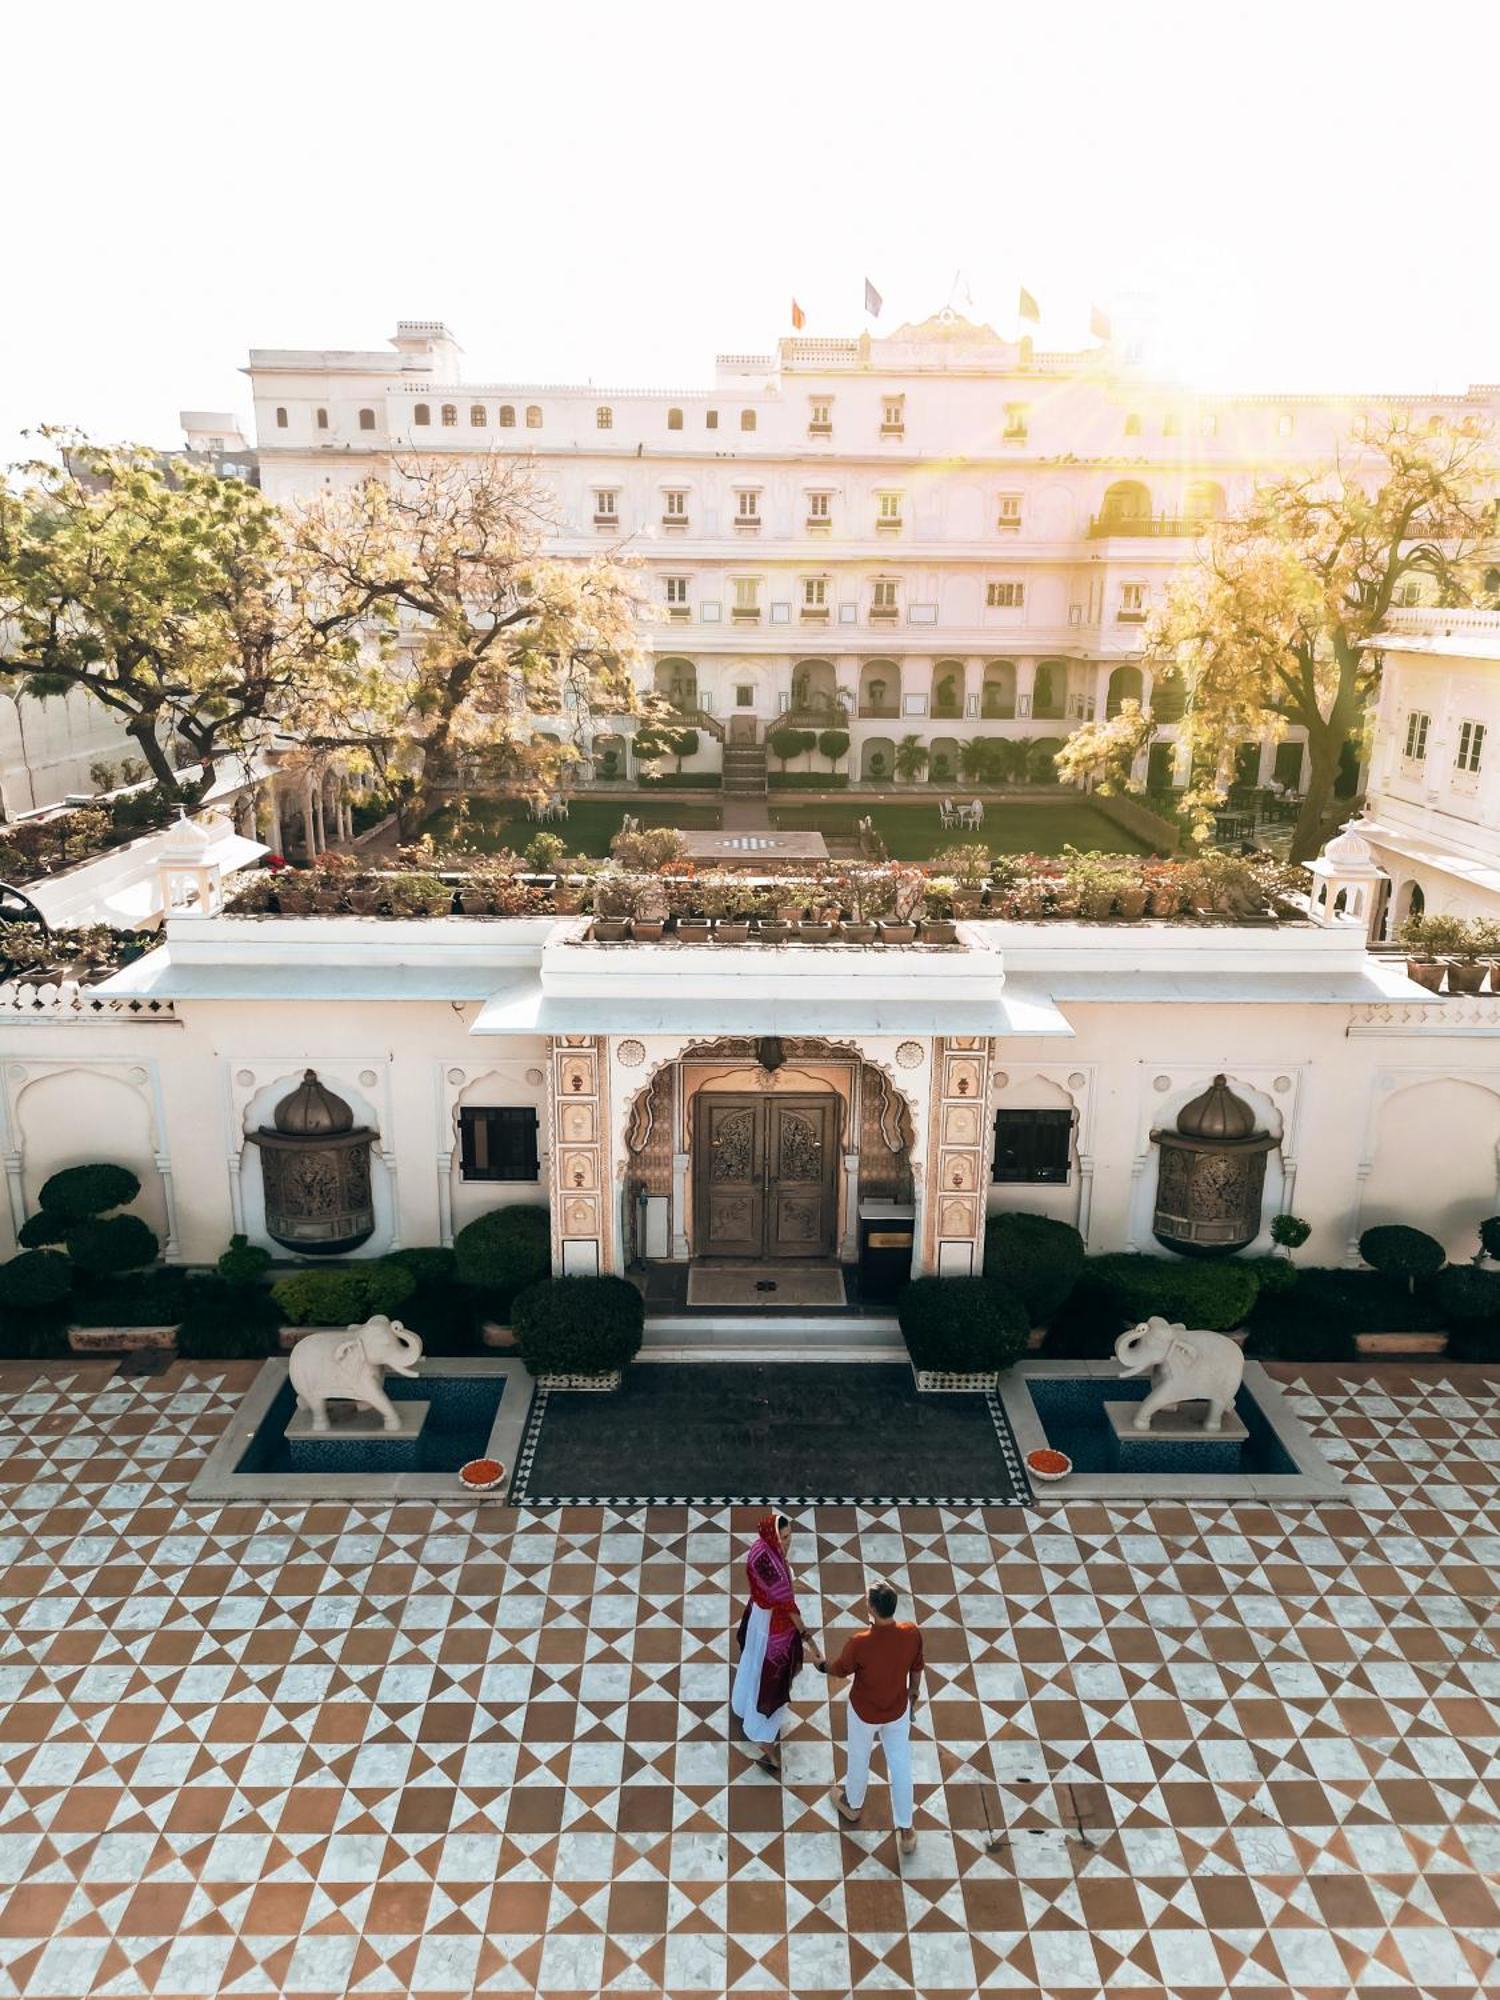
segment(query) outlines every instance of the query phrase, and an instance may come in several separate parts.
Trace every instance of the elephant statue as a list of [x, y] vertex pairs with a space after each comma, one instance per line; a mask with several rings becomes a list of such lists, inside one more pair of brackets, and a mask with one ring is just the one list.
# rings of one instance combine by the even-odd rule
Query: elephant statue
[[380, 1413], [386, 1432], [400, 1431], [400, 1418], [381, 1386], [386, 1369], [409, 1378], [416, 1378], [423, 1351], [421, 1339], [397, 1321], [378, 1313], [362, 1324], [352, 1322], [344, 1333], [331, 1330], [312, 1333], [298, 1341], [291, 1355], [288, 1372], [300, 1409], [310, 1409], [315, 1433], [328, 1433], [327, 1401], [336, 1398], [347, 1399]]
[[1114, 1349], [1125, 1379], [1149, 1372], [1152, 1386], [1132, 1418], [1135, 1431], [1147, 1431], [1156, 1412], [1200, 1399], [1207, 1404], [1203, 1430], [1220, 1431], [1224, 1412], [1232, 1408], [1243, 1377], [1244, 1356], [1237, 1343], [1220, 1332], [1193, 1330], [1155, 1315], [1119, 1336]]

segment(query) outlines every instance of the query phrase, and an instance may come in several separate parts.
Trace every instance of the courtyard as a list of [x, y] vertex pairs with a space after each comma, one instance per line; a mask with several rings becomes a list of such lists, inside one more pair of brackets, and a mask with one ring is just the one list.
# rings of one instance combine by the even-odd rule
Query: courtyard
[[1274, 1370], [1349, 1491], [1325, 1505], [1073, 1504], [1049, 1510], [826, 1506], [804, 1512], [794, 1558], [804, 1612], [832, 1643], [874, 1569], [891, 1574], [923, 1627], [930, 1675], [916, 1736], [918, 1852], [899, 1860], [878, 1775], [862, 1829], [842, 1829], [831, 1805], [837, 1715], [819, 1676], [803, 1675], [781, 1783], [753, 1770], [730, 1738], [726, 1696], [750, 1511], [691, 1507], [508, 1509], [493, 1505], [186, 1506], [184, 1492], [252, 1379], [255, 1363], [174, 1363], [161, 1375], [128, 1375], [109, 1363], [0, 1363], [4, 1543], [0, 1993], [40, 1996], [662, 1995], [1039, 1994], [1472, 1996], [1495, 1989], [1500, 1944], [1495, 1563], [1499, 1547], [1500, 1385], [1481, 1367], [1368, 1365]]

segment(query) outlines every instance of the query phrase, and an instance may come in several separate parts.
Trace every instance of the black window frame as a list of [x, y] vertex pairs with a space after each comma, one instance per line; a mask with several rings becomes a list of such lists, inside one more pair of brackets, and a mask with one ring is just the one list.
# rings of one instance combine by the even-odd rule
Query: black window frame
[[[1075, 1111], [1052, 1107], [1010, 1107], [997, 1109], [994, 1115], [992, 1163], [992, 1180], [999, 1185], [1068, 1185], [1071, 1175]], [[1014, 1137], [1007, 1151], [1011, 1157], [1002, 1161], [1002, 1132], [1021, 1137], [1018, 1145]]]
[[[462, 1182], [536, 1183], [540, 1177], [539, 1116], [534, 1106], [460, 1106], [458, 1125], [461, 1175]], [[485, 1134], [483, 1147], [477, 1142], [480, 1130]], [[485, 1164], [479, 1164], [482, 1150]]]

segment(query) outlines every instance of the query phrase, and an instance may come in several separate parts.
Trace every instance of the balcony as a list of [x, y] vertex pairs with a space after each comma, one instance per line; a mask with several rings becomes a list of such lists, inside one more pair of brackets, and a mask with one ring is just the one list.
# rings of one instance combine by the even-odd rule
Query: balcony
[[880, 437], [885, 438], [892, 437], [899, 438], [904, 437], [905, 433], [904, 423], [883, 423], [880, 427]]
[[664, 514], [661, 518], [661, 526], [667, 529], [681, 531], [687, 529], [690, 524], [687, 516], [680, 514]]
[[934, 700], [930, 712], [933, 719], [948, 720], [962, 720], [964, 713], [962, 702], [943, 702]]
[[1140, 624], [1145, 622], [1147, 614], [1144, 608], [1122, 608], [1116, 612], [1116, 622], [1127, 624]]
[[1028, 441], [1029, 432], [1025, 426], [1018, 427], [1007, 427], [1002, 434], [1002, 442], [1009, 444], [1023, 444]]
[[733, 623], [747, 625], [759, 623], [761, 618], [761, 610], [759, 606], [750, 607], [732, 606], [731, 611], [731, 619]]
[[593, 517], [593, 525], [598, 529], [614, 530], [618, 528], [619, 524], [618, 516], [612, 513], [595, 513]]
[[827, 623], [831, 614], [828, 606], [803, 605], [800, 609], [800, 618], [803, 623]]
[[868, 615], [869, 621], [873, 623], [893, 623], [899, 618], [898, 606], [871, 606]]
[[825, 533], [829, 532], [832, 525], [830, 517], [826, 516], [810, 516], [805, 519], [805, 527], [807, 531]]
[[986, 699], [981, 706], [980, 715], [981, 720], [1014, 720], [1016, 716], [1016, 708], [1014, 702], [996, 701]]
[[889, 517], [883, 516], [876, 519], [875, 526], [878, 533], [887, 534], [899, 534], [904, 529], [904, 521], [902, 517]]
[[676, 623], [691, 622], [692, 610], [689, 605], [672, 604], [667, 607], [667, 617], [669, 621]]
[[1002, 515], [997, 518], [996, 527], [998, 531], [1018, 531], [1022, 525], [1020, 515]]
[[833, 433], [833, 426], [831, 422], [810, 422], [806, 430], [809, 437], [831, 437]]
[[899, 718], [900, 710], [895, 704], [882, 704], [878, 705], [862, 702], [857, 710], [859, 719], [895, 720]]
[[747, 515], [735, 515], [733, 522], [735, 529], [741, 531], [758, 531], [762, 524], [759, 516]]
[[1179, 538], [1197, 536], [1211, 523], [1207, 517], [1129, 516], [1106, 515], [1091, 518], [1088, 531], [1088, 539], [1116, 537], [1143, 538]]

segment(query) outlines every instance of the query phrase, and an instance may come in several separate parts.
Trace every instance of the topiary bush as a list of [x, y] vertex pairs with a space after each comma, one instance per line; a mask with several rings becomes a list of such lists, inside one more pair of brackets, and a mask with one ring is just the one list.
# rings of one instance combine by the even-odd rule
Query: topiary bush
[[160, 1246], [156, 1233], [136, 1215], [118, 1215], [107, 1217], [97, 1217], [76, 1223], [69, 1230], [65, 1241], [68, 1254], [79, 1271], [92, 1277], [104, 1277], [139, 1269], [156, 1261]]
[[127, 1168], [102, 1162], [62, 1170], [50, 1177], [41, 1188], [38, 1198], [41, 1209], [70, 1223], [83, 1221], [127, 1204], [139, 1195], [141, 1187], [138, 1177]]
[[277, 1280], [270, 1291], [287, 1324], [302, 1326], [342, 1326], [363, 1321], [378, 1313], [396, 1317], [417, 1288], [411, 1273], [389, 1260], [373, 1260], [366, 1264], [303, 1269]]
[[627, 1281], [614, 1277], [552, 1279], [526, 1288], [514, 1300], [511, 1319], [521, 1357], [532, 1374], [600, 1374], [627, 1366], [639, 1350], [643, 1339], [644, 1301], [639, 1291]]
[[40, 1210], [28, 1218], [18, 1232], [18, 1240], [23, 1248], [37, 1248], [62, 1244], [72, 1224], [65, 1217]]
[[1311, 1225], [1303, 1219], [1288, 1212], [1283, 1212], [1273, 1217], [1270, 1226], [1270, 1233], [1273, 1243], [1290, 1250], [1298, 1248], [1306, 1242], [1311, 1234]]
[[1406, 1225], [1395, 1224], [1373, 1227], [1364, 1231], [1359, 1240], [1359, 1252], [1364, 1261], [1386, 1277], [1404, 1279], [1410, 1291], [1414, 1291], [1416, 1279], [1434, 1276], [1443, 1266], [1447, 1258], [1442, 1244], [1424, 1232]]
[[71, 1292], [74, 1274], [69, 1261], [53, 1249], [35, 1248], [26, 1250], [0, 1265], [0, 1307], [27, 1309], [59, 1304]]
[[1234, 1259], [1182, 1263], [1140, 1254], [1114, 1253], [1087, 1260], [1086, 1276], [1098, 1285], [1125, 1326], [1155, 1315], [1196, 1328], [1228, 1332], [1242, 1325], [1253, 1307], [1259, 1290], [1259, 1275], [1252, 1264]]
[[228, 1285], [247, 1286], [258, 1283], [265, 1275], [272, 1263], [271, 1253], [261, 1246], [250, 1244], [245, 1234], [235, 1234], [217, 1260], [216, 1272]]
[[499, 1318], [509, 1313], [516, 1294], [551, 1274], [551, 1236], [549, 1211], [544, 1207], [529, 1204], [508, 1206], [490, 1211], [458, 1231], [454, 1245], [456, 1279], [482, 1293], [482, 1308]]
[[903, 1288], [896, 1301], [897, 1318], [913, 1363], [921, 1370], [946, 1373], [987, 1373], [1007, 1368], [1026, 1351], [1030, 1321], [1027, 1307], [1019, 1293], [995, 1277], [948, 1278], [920, 1277]]
[[1456, 1265], [1440, 1270], [1432, 1280], [1428, 1293], [1436, 1310], [1450, 1327], [1488, 1323], [1500, 1331], [1500, 1274], [1469, 1265]]
[[1049, 1320], [1071, 1294], [1085, 1264], [1085, 1245], [1079, 1232], [1067, 1223], [1044, 1216], [1024, 1213], [1006, 1213], [989, 1216], [985, 1229], [984, 1274], [998, 1280], [1021, 1296], [1033, 1325]]

